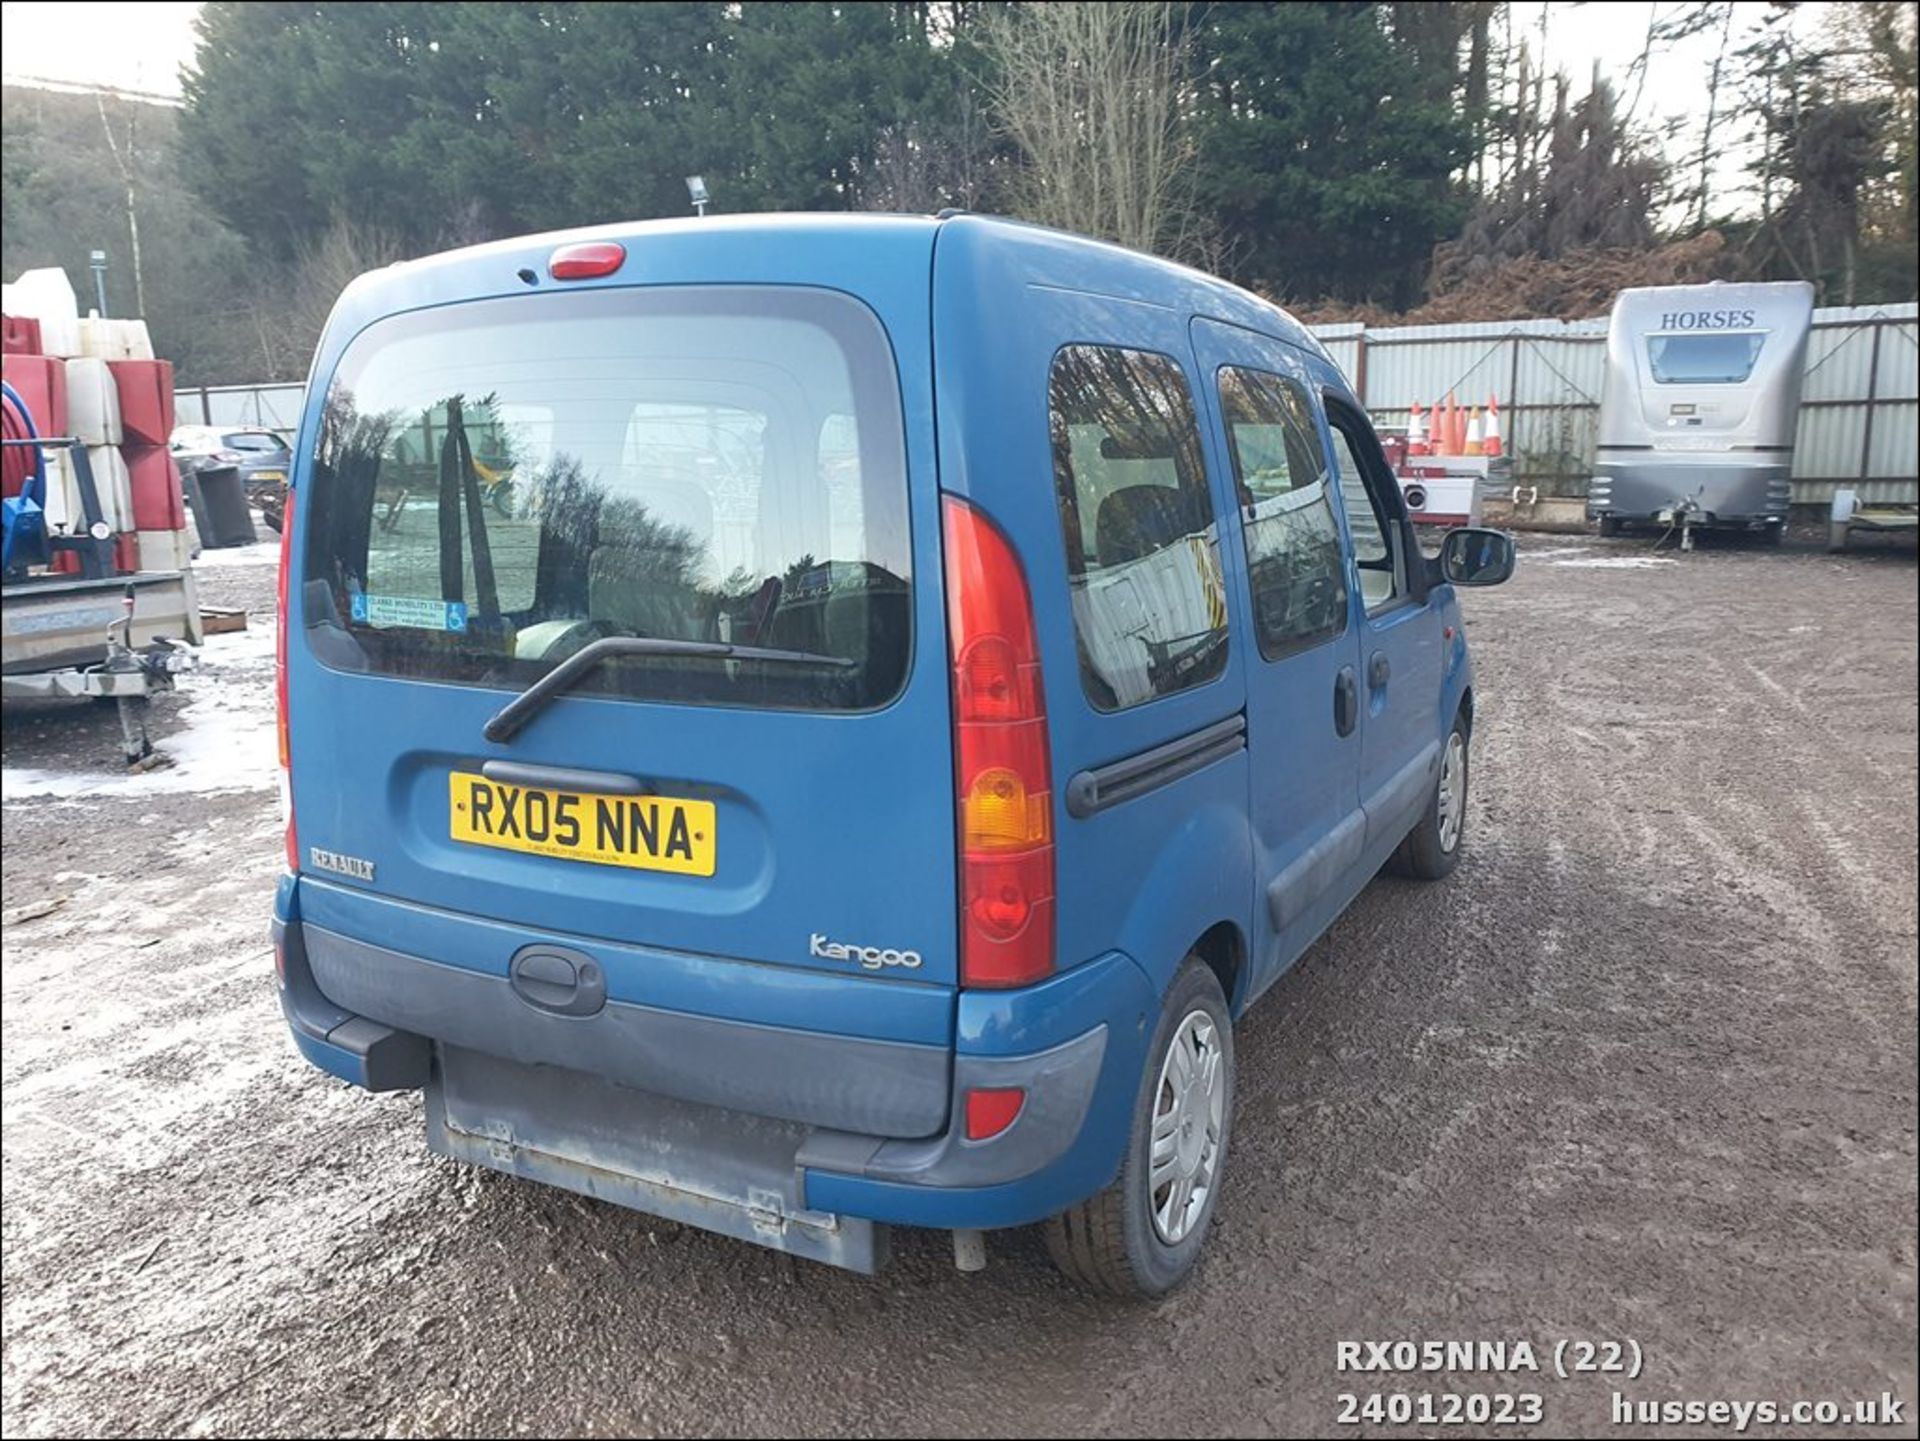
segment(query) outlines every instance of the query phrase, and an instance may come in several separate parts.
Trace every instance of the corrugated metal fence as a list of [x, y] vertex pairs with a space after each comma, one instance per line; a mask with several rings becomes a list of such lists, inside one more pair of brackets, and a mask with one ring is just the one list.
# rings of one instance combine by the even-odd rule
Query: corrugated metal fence
[[299, 423], [304, 397], [304, 386], [299, 384], [276, 385], [237, 385], [180, 389], [176, 393], [176, 420], [183, 425], [201, 424], [228, 427], [261, 427], [292, 432]]
[[[1405, 425], [1414, 403], [1431, 406], [1452, 391], [1463, 405], [1499, 399], [1506, 449], [1513, 455], [1515, 479], [1551, 494], [1583, 495], [1593, 462], [1606, 357], [1606, 318], [1570, 322], [1536, 320], [1370, 329], [1354, 323], [1314, 328], [1381, 425]], [[1814, 315], [1794, 461], [1795, 502], [1825, 504], [1837, 485], [1854, 487], [1868, 500], [1915, 501], [1920, 458], [1920, 305], [1819, 309]]]
[[[1432, 405], [1452, 391], [1464, 405], [1497, 395], [1515, 479], [1550, 494], [1583, 495], [1592, 468], [1605, 363], [1607, 320], [1600, 318], [1573, 322], [1535, 320], [1371, 329], [1355, 323], [1314, 328], [1381, 425], [1405, 425], [1413, 404]], [[1920, 305], [1816, 309], [1794, 460], [1795, 502], [1825, 504], [1837, 485], [1856, 487], [1867, 501], [1915, 501], [1920, 470]], [[179, 392], [180, 422], [292, 429], [298, 422], [305, 388], [295, 385], [209, 387]]]

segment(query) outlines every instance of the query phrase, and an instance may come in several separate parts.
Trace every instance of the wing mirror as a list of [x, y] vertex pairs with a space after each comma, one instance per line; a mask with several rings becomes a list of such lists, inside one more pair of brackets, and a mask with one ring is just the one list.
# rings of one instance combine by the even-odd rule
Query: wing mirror
[[1439, 561], [1441, 573], [1446, 581], [1459, 586], [1487, 586], [1500, 584], [1511, 578], [1516, 562], [1516, 551], [1512, 537], [1498, 530], [1479, 528], [1459, 528], [1448, 531], [1443, 540]]

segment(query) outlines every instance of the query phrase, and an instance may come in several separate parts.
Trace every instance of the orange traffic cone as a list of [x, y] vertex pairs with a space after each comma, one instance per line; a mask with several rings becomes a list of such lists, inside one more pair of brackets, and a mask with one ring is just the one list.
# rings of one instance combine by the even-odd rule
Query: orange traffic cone
[[1414, 403], [1411, 410], [1407, 437], [1408, 443], [1407, 452], [1409, 456], [1423, 456], [1431, 453], [1425, 409], [1418, 403]]
[[1472, 406], [1461, 453], [1470, 456], [1479, 456], [1485, 454], [1483, 425], [1479, 406]]
[[1455, 403], [1454, 392], [1449, 392], [1440, 434], [1436, 448], [1438, 453], [1444, 455], [1457, 453], [1455, 438], [1455, 430], [1459, 418]]
[[1483, 442], [1485, 454], [1490, 457], [1499, 457], [1502, 453], [1502, 439], [1496, 397], [1490, 393], [1487, 409]]

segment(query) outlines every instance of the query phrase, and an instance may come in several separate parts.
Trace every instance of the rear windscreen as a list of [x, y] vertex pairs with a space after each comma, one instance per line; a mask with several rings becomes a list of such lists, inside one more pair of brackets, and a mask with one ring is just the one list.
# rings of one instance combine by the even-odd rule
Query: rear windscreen
[[911, 645], [907, 493], [897, 374], [883, 330], [865, 307], [840, 293], [780, 287], [680, 287], [517, 297], [412, 313], [377, 323], [354, 339], [333, 376], [316, 444], [305, 554], [307, 626], [321, 660], [342, 669], [518, 689], [600, 637], [696, 642], [701, 654], [620, 654], [586, 674], [576, 690], [644, 699], [810, 709], [864, 709], [888, 702], [904, 684]]
[[1764, 332], [1716, 332], [1651, 335], [1647, 340], [1649, 359], [1655, 381], [1664, 384], [1721, 384], [1745, 382], [1751, 374], [1765, 340]]

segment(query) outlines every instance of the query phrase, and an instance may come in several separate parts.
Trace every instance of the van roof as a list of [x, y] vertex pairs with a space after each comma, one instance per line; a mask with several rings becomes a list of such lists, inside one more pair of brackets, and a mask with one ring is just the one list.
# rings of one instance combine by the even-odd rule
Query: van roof
[[642, 242], [728, 239], [732, 243], [765, 241], [777, 252], [781, 243], [838, 237], [869, 250], [875, 262], [929, 252], [935, 240], [964, 247], [972, 261], [1005, 280], [1110, 296], [1188, 312], [1264, 332], [1325, 357], [1319, 341], [1281, 308], [1237, 286], [1187, 266], [1072, 233], [1009, 218], [948, 211], [939, 216], [835, 213], [745, 214], [626, 222], [510, 238], [397, 263], [354, 280], [342, 297], [334, 319], [356, 318], [362, 323], [391, 311], [502, 291], [500, 277], [528, 267], [543, 275], [546, 256], [558, 246], [590, 241], [618, 241], [638, 247]]

